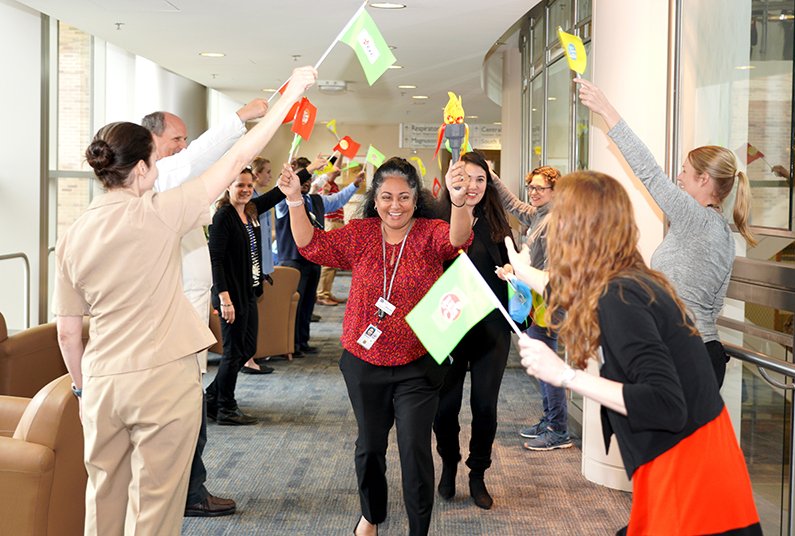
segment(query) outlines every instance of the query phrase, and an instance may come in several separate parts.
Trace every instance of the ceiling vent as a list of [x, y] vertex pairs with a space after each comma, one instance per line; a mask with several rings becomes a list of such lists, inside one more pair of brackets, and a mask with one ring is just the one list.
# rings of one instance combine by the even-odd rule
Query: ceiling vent
[[319, 80], [316, 84], [318, 90], [322, 93], [330, 95], [335, 95], [342, 94], [347, 92], [347, 85], [345, 81], [335, 80]]

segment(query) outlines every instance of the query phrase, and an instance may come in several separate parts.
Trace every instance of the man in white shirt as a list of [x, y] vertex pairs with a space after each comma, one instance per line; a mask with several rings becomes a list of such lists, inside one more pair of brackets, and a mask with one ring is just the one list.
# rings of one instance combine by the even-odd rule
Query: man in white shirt
[[[234, 143], [246, 133], [245, 122], [263, 117], [267, 109], [267, 102], [262, 99], [255, 99], [207, 131], [189, 145], [187, 143], [187, 130], [183, 121], [175, 115], [165, 112], [153, 112], [143, 118], [142, 125], [153, 133], [158, 159], [156, 163], [159, 174], [154, 186], [155, 191], [165, 191], [201, 174], [225, 154]], [[197, 228], [184, 236], [181, 244], [183, 288], [186, 296], [205, 322], [209, 324], [212, 277], [208, 245], [202, 228]], [[232, 500], [212, 496], [204, 485], [207, 473], [201, 458], [206, 441], [206, 406], [203, 405], [202, 423], [191, 469], [185, 515], [193, 517], [214, 517], [234, 514], [237, 504]], [[207, 372], [207, 350], [198, 355], [202, 372]]]

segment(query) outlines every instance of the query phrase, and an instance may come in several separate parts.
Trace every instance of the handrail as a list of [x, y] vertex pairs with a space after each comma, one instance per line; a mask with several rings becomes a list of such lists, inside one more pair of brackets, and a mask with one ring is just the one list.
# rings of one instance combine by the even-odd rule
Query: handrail
[[0, 261], [17, 258], [21, 258], [24, 262], [24, 269], [25, 281], [23, 301], [24, 323], [24, 329], [28, 329], [30, 326], [30, 264], [28, 258], [24, 253], [20, 252], [21, 253], [16, 253], [0, 255]]
[[[773, 386], [792, 391], [795, 385], [791, 384], [782, 384], [770, 378], [765, 369], [767, 369], [795, 379], [795, 365], [733, 344], [723, 343], [726, 353], [731, 357], [756, 365], [764, 379]], [[789, 490], [788, 526], [786, 534], [792, 536], [795, 528], [795, 491], [793, 487], [795, 483], [795, 463], [791, 463], [795, 458], [795, 411], [791, 411], [790, 420], [790, 436]]]

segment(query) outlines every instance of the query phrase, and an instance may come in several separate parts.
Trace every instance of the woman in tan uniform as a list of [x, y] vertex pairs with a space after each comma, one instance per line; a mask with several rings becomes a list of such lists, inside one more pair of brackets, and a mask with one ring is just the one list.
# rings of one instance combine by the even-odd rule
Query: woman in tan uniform
[[[182, 293], [180, 261], [180, 238], [191, 229], [210, 222], [209, 206], [270, 140], [291, 106], [316, 79], [316, 70], [306, 67], [296, 70], [284, 94], [269, 113], [221, 159], [202, 175], [164, 193], [151, 191], [157, 175], [153, 137], [149, 131], [132, 123], [113, 123], [100, 129], [85, 155], [108, 192], [94, 199], [88, 209], [60, 239], [56, 248], [56, 271], [53, 310], [57, 318], [59, 344], [81, 405], [85, 442], [85, 462], [89, 477], [86, 494], [86, 534], [179, 535], [191, 460], [200, 424], [201, 382], [196, 353], [214, 343], [214, 337]], [[90, 340], [84, 352], [80, 338], [83, 315], [90, 315]]]

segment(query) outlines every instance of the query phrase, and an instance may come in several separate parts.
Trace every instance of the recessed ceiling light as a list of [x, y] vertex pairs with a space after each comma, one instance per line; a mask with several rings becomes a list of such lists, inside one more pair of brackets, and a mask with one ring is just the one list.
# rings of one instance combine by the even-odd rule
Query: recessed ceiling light
[[555, 101], [557, 100], [556, 97], [548, 97], [548, 101]]
[[401, 86], [396, 86], [400, 89], [415, 89], [418, 87], [414, 85], [399, 85]]
[[269, 92], [274, 93], [279, 90], [271, 88], [265, 88], [260, 91], [267, 92]]
[[467, 118], [474, 119], [479, 117], [476, 115], [469, 115], [467, 116], [464, 117]]
[[496, 125], [500, 125], [503, 123], [499, 122], [495, 122], [492, 124]]
[[377, 2], [373, 3], [370, 3], [369, 6], [374, 8], [385, 9], [401, 9], [406, 7], [406, 5], [398, 3], [390, 2]]
[[414, 99], [428, 99], [428, 96], [422, 95], [416, 95], [411, 97]]
[[223, 57], [226, 55], [223, 53], [208, 52], [204, 52], [199, 54], [202, 56], [209, 57]]
[[735, 69], [744, 70], [746, 70], [755, 68], [755, 66], [747, 65], [745, 66], [739, 66], [735, 67]]
[[403, 67], [399, 65], [391, 65], [387, 68], [390, 69], [402, 69]]
[[396, 50], [397, 48], [397, 47], [392, 45], [388, 45], [388, 48], [391, 50]]

